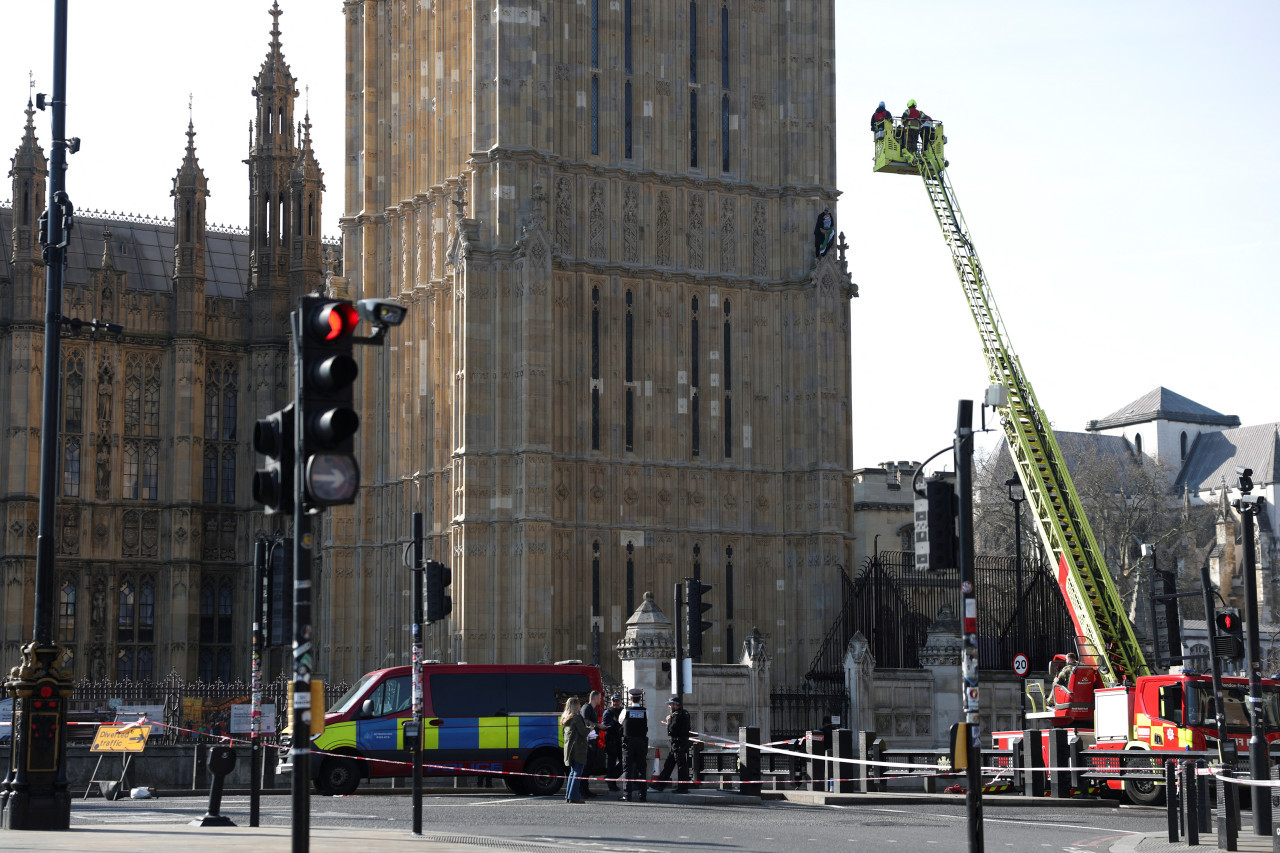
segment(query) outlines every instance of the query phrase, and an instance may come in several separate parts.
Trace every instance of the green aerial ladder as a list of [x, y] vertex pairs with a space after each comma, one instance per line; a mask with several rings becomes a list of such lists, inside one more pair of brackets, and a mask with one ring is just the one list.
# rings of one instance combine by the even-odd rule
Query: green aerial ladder
[[1007, 443], [1036, 520], [1036, 526], [1048, 552], [1055, 558], [1059, 585], [1076, 628], [1082, 664], [1094, 665], [1104, 685], [1116, 686], [1151, 673], [1083, 511], [1049, 421], [1041, 409], [1008, 337], [946, 171], [945, 140], [942, 122], [923, 122], [919, 129], [906, 128], [886, 119], [875, 133], [875, 172], [920, 175], [942, 231], [982, 341], [992, 384], [1007, 388], [1008, 406], [1002, 417]]

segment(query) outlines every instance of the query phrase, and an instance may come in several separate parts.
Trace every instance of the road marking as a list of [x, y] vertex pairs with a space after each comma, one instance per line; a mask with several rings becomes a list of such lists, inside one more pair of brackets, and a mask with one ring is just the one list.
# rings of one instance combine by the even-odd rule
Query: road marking
[[[1067, 824], [1036, 821], [994, 818], [984, 815], [984, 823], [1005, 823], [1023, 826], [1039, 826], [1055, 828], [1077, 829], [1104, 832], [1117, 832], [1129, 835], [1145, 835], [1142, 831], [1125, 830], [1112, 827], [1096, 827], [1079, 824]], [[872, 808], [868, 811], [875, 811], [899, 814], [908, 814], [957, 821], [966, 820], [965, 815], [951, 815], [928, 813], [922, 813], [905, 810], [882, 808]], [[843, 806], [832, 806], [832, 808], [847, 808]]]

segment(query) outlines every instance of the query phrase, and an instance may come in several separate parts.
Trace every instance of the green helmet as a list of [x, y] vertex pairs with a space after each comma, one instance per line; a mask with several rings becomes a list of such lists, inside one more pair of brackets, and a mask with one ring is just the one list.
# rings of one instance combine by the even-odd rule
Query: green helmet
[[914, 99], [910, 99], [907, 104], [908, 107], [915, 107], [917, 104], [915, 100]]

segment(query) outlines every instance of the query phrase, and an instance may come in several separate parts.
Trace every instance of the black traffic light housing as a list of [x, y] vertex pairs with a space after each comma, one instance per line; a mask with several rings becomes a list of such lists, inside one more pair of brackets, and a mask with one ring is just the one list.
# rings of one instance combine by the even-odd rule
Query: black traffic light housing
[[950, 481], [940, 478], [925, 481], [925, 497], [917, 499], [915, 509], [916, 567], [931, 571], [957, 568], [959, 561], [959, 542], [956, 533], [956, 522], [958, 514], [958, 499]]
[[703, 619], [702, 615], [712, 607], [712, 603], [703, 601], [703, 595], [713, 588], [696, 578], [685, 578], [686, 625], [688, 657], [698, 660], [703, 655], [703, 632], [712, 627], [712, 622]]
[[303, 298], [301, 307], [300, 366], [302, 381], [302, 435], [299, 464], [303, 465], [304, 505], [313, 512], [327, 506], [354, 503], [359, 486], [359, 467], [354, 455], [354, 436], [359, 427], [359, 417], [353, 407], [353, 383], [359, 371], [353, 356], [354, 330], [360, 319], [357, 308], [351, 302], [320, 297]]
[[264, 512], [268, 515], [279, 513], [293, 514], [294, 508], [295, 424], [294, 415], [294, 406], [290, 404], [284, 408], [258, 420], [254, 426], [253, 441], [254, 450], [266, 457], [265, 467], [256, 470], [252, 486], [254, 500], [264, 505]]
[[1219, 608], [1214, 612], [1215, 624], [1215, 634], [1213, 644], [1214, 656], [1231, 660], [1243, 659], [1245, 651], [1243, 629], [1243, 625], [1238, 608]]
[[450, 568], [437, 561], [429, 561], [425, 564], [426, 578], [426, 588], [425, 592], [426, 602], [426, 609], [425, 618], [428, 623], [442, 620], [452, 612], [452, 597], [446, 594], [446, 589], [451, 583], [452, 573]]

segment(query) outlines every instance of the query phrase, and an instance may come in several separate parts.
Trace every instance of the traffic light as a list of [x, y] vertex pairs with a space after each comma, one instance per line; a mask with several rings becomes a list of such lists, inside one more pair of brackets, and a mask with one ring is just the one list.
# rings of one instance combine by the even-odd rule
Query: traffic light
[[695, 578], [686, 578], [686, 623], [688, 656], [696, 660], [702, 656], [703, 650], [702, 633], [712, 627], [712, 623], [703, 619], [702, 615], [712, 607], [712, 603], [703, 601], [703, 595], [710, 591], [712, 587]]
[[1236, 660], [1244, 657], [1244, 648], [1243, 625], [1238, 609], [1234, 608], [1221, 608], [1215, 611], [1215, 625], [1214, 650], [1215, 656], [1231, 660]]
[[353, 357], [354, 330], [359, 321], [358, 311], [351, 302], [308, 296], [301, 301], [302, 326], [299, 344], [303, 384], [302, 437], [300, 453], [305, 491], [304, 505], [312, 511], [328, 506], [354, 503], [359, 485], [359, 467], [354, 455], [354, 436], [359, 427], [359, 417], [353, 408], [353, 383], [358, 374], [358, 367]]
[[253, 446], [256, 451], [266, 456], [266, 466], [255, 471], [252, 487], [254, 500], [264, 505], [264, 511], [267, 515], [281, 513], [291, 514], [294, 510], [294, 493], [295, 437], [294, 405], [290, 405], [256, 422], [253, 435]]
[[426, 576], [426, 621], [430, 623], [442, 620], [452, 612], [452, 600], [450, 596], [445, 594], [446, 588], [450, 586], [452, 573], [450, 568], [437, 561], [428, 561], [425, 566]]
[[951, 483], [941, 478], [925, 481], [925, 497], [915, 500], [915, 523], [916, 567], [928, 571], [956, 568], [958, 564], [958, 540], [955, 529], [956, 518], [958, 513], [958, 501]]

